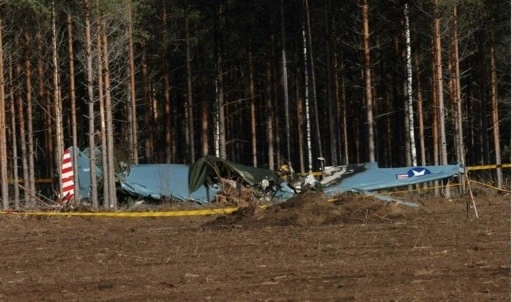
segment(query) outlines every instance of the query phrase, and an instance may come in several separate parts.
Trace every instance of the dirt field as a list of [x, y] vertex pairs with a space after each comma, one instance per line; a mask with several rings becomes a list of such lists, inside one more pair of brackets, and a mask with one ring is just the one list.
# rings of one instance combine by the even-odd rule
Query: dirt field
[[476, 202], [479, 218], [475, 218], [474, 208], [467, 209], [465, 200], [421, 199], [424, 206], [418, 209], [348, 195], [333, 203], [318, 193], [306, 194], [280, 205], [262, 209], [249, 207], [230, 215], [189, 217], [146, 218], [45, 217], [14, 214], [0, 215], [0, 301], [316, 301], [510, 301], [511, 288], [510, 243], [510, 194], [480, 194], [476, 192]]

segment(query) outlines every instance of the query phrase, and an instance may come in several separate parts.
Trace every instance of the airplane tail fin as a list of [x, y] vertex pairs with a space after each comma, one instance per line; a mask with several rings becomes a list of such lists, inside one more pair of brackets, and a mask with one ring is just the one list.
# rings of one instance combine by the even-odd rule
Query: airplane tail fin
[[60, 185], [61, 185], [62, 194], [60, 199], [63, 204], [68, 202], [74, 197], [75, 193], [74, 175], [73, 168], [72, 159], [70, 150], [71, 148], [65, 150], [63, 158], [61, 169], [61, 181]]

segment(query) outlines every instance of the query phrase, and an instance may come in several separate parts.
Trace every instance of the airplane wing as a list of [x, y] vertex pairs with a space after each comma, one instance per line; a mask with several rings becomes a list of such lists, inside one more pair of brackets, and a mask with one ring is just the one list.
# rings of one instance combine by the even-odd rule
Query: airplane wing
[[132, 165], [127, 173], [119, 176], [119, 191], [125, 193], [143, 198], [149, 198], [159, 200], [165, 198], [170, 198], [185, 201], [192, 201], [200, 203], [207, 203], [212, 201], [219, 189], [217, 185], [213, 184], [207, 187], [200, 186], [190, 193], [188, 187], [188, 182], [189, 166], [182, 164], [141, 164], [139, 165]]
[[368, 192], [385, 189], [423, 183], [438, 180], [445, 179], [456, 176], [464, 172], [463, 164], [428, 166], [389, 168], [379, 168], [377, 163], [374, 162], [370, 163], [357, 164], [325, 168], [326, 175], [321, 182], [325, 193], [329, 195], [334, 195], [347, 191], [362, 192], [360, 191]]

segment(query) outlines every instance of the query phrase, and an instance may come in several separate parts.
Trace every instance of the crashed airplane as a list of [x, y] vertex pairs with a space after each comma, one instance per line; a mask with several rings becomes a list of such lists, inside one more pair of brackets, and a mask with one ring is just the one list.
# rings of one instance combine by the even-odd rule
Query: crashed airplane
[[[369, 195], [373, 195], [377, 191], [440, 180], [446, 180], [464, 173], [464, 168], [462, 164], [415, 167], [379, 168], [376, 162], [324, 167], [319, 181], [310, 174], [306, 177], [291, 177], [298, 181], [283, 180], [278, 172], [271, 170], [238, 164], [209, 155], [199, 159], [191, 166], [183, 164], [140, 164], [127, 166], [121, 172], [116, 175], [118, 192], [139, 199], [147, 199], [158, 200], [165, 199], [194, 202], [204, 204], [215, 201], [218, 196], [226, 193], [229, 189], [238, 191], [242, 188], [252, 188], [255, 197], [266, 200], [281, 201], [288, 199], [310, 188], [320, 189], [328, 196], [333, 197], [345, 192], [356, 192]], [[78, 156], [77, 166], [79, 195], [74, 199], [81, 200], [90, 198], [90, 164], [88, 155], [78, 149]], [[96, 167], [96, 177], [101, 177], [102, 170]], [[72, 147], [65, 151], [67, 155], [73, 151]], [[68, 192], [66, 200], [71, 199]], [[62, 179], [62, 185], [66, 181]]]

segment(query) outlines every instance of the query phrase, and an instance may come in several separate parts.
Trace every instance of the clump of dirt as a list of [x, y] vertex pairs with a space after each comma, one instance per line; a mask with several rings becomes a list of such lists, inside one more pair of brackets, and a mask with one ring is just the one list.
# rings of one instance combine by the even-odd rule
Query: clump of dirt
[[265, 207], [254, 205], [240, 208], [231, 214], [220, 216], [202, 226], [205, 227], [238, 228], [245, 228], [271, 226], [304, 226], [334, 224], [375, 222], [382, 223], [408, 219], [409, 215], [418, 214], [418, 209], [400, 205], [396, 203], [386, 202], [368, 197], [363, 197], [359, 195], [348, 193], [338, 196], [333, 200], [329, 200], [326, 195], [321, 192], [305, 192], [290, 199], [285, 202]]
[[360, 223], [371, 222], [375, 223], [386, 222], [393, 222], [407, 220], [419, 213], [424, 213], [425, 209], [419, 206], [417, 207], [413, 207], [400, 204], [396, 202], [388, 202], [376, 199], [371, 197], [358, 195], [351, 193], [346, 193], [337, 197], [335, 202], [344, 213], [335, 219], [330, 223]]

